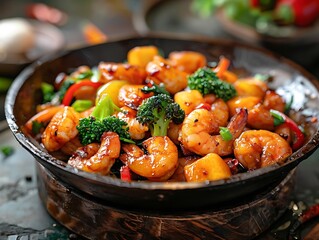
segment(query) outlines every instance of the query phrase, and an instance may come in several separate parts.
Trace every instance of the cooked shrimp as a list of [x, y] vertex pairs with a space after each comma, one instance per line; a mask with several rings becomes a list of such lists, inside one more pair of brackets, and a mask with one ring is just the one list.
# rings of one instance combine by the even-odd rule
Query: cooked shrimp
[[284, 99], [277, 93], [274, 91], [268, 90], [265, 95], [263, 103], [264, 107], [270, 110], [271, 109], [278, 110], [276, 111], [284, 112], [285, 110], [286, 103]]
[[210, 135], [215, 134], [220, 130], [218, 124], [214, 118], [214, 114], [208, 110], [202, 109], [196, 109], [189, 114], [184, 120], [182, 127], [181, 132], [179, 139], [185, 148], [195, 153], [203, 156], [209, 153], [216, 153], [221, 156], [225, 156], [231, 154], [233, 150], [233, 142], [243, 131], [247, 121], [247, 111], [244, 109], [239, 109], [238, 113], [231, 119], [227, 127], [229, 131], [232, 135], [232, 140], [227, 141], [223, 139], [221, 135]]
[[186, 72], [190, 74], [194, 72], [199, 68], [206, 66], [207, 62], [206, 57], [202, 54], [198, 52], [190, 51], [175, 51], [170, 53], [168, 58], [171, 64], [179, 70], [182, 71]]
[[120, 158], [124, 163], [128, 165], [131, 170], [139, 175], [147, 178], [152, 181], [165, 181], [171, 177], [178, 166], [178, 151], [176, 146], [167, 136], [161, 137], [150, 137], [142, 143], [143, 146], [148, 153], [146, 155], [143, 150], [134, 144], [123, 144], [122, 150], [123, 149], [125, 153], [121, 154]]
[[273, 91], [267, 91], [264, 98], [263, 103], [260, 103], [256, 105], [251, 109], [248, 112], [248, 125], [253, 128], [258, 129], [263, 129], [267, 130], [274, 131], [275, 127], [274, 126], [274, 119], [269, 110], [274, 109], [278, 111], [283, 112], [285, 108], [285, 102], [283, 98], [279, 95]]
[[80, 114], [71, 107], [66, 106], [55, 114], [46, 128], [42, 136], [42, 142], [46, 149], [50, 152], [56, 151], [60, 149], [63, 145], [75, 137], [78, 133], [77, 127], [80, 118]]
[[170, 122], [169, 125], [167, 132], [167, 136], [177, 145], [179, 144], [179, 139], [178, 141], [180, 131], [182, 126], [182, 124], [175, 124], [174, 122]]
[[133, 84], [142, 84], [145, 80], [147, 75], [145, 70], [143, 67], [122, 63], [104, 62], [100, 63], [98, 67], [101, 73], [101, 77], [100, 80], [102, 83], [106, 83], [111, 81], [114, 80], [125, 80]]
[[169, 64], [169, 62], [163, 58], [159, 56], [155, 56], [152, 61], [147, 64], [146, 69], [146, 70], [148, 74], [147, 79], [151, 80], [157, 84], [164, 83], [166, 90], [172, 94], [174, 94], [186, 88], [187, 86], [187, 78], [188, 74], [186, 72], [178, 70], [178, 69]]
[[123, 110], [119, 112], [115, 115], [119, 118], [125, 121], [128, 125], [129, 129], [129, 133], [132, 139], [137, 140], [143, 139], [144, 138], [147, 131], [148, 131], [148, 127], [138, 122], [136, 118], [136, 111], [128, 107], [122, 107], [121, 110]]
[[226, 126], [228, 122], [229, 116], [229, 110], [228, 106], [222, 99], [218, 98], [212, 103], [211, 107], [211, 111], [215, 117], [214, 118], [218, 125], [219, 126]]
[[274, 119], [269, 110], [262, 104], [258, 104], [248, 111], [248, 126], [255, 129], [263, 129], [267, 130], [272, 131], [275, 129], [274, 124]]
[[66, 143], [62, 146], [60, 150], [65, 154], [69, 156], [73, 154], [77, 149], [83, 146], [81, 143], [79, 138], [78, 135], [77, 136]]
[[242, 133], [239, 138], [235, 140], [234, 145], [234, 152], [235, 156], [242, 165], [251, 170], [271, 165], [277, 163], [281, 164], [292, 154], [292, 150], [286, 140], [285, 140], [277, 134], [266, 130], [249, 130]]
[[120, 153], [121, 146], [119, 137], [116, 133], [112, 132], [104, 132], [101, 138], [101, 144], [93, 143], [80, 148], [72, 155], [68, 162], [70, 165], [87, 172], [97, 173], [102, 175], [106, 175], [108, 174], [116, 159], [119, 157]]
[[121, 87], [119, 91], [118, 98], [119, 106], [126, 106], [128, 107], [136, 110], [140, 104], [141, 104], [144, 99], [148, 98], [153, 95], [152, 94], [143, 92], [142, 89], [145, 85], [135, 85], [129, 84]]

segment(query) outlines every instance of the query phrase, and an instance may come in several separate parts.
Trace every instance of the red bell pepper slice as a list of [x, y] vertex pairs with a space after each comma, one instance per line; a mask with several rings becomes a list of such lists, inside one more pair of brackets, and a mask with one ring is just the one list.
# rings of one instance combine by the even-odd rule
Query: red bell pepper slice
[[83, 80], [74, 84], [67, 90], [63, 99], [62, 103], [64, 106], [68, 106], [70, 105], [72, 100], [74, 96], [74, 93], [80, 88], [84, 86], [89, 86], [94, 88], [98, 88], [103, 84], [99, 82], [93, 82], [89, 80]]
[[290, 118], [283, 113], [276, 110], [271, 109], [270, 111], [275, 120], [275, 126], [277, 126], [283, 123], [286, 123], [288, 127], [292, 130], [296, 138], [292, 146], [292, 149], [295, 150], [299, 149], [304, 143], [305, 139], [305, 137], [303, 133], [295, 122]]
[[120, 170], [120, 176], [121, 180], [129, 182], [132, 181], [132, 177], [131, 172], [128, 166], [126, 165], [125, 165], [121, 167]]

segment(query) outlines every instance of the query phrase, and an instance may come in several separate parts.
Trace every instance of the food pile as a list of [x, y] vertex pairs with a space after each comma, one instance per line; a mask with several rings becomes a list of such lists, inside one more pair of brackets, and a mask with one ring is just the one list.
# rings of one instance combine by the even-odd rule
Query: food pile
[[97, 67], [81, 66], [69, 73], [59, 73], [53, 84], [44, 82], [41, 86], [43, 103], [37, 106], [37, 112], [24, 126], [26, 132], [38, 140], [50, 154], [83, 171], [117, 177], [125, 181], [210, 181], [230, 178], [234, 174], [253, 170], [271, 165], [284, 163], [289, 156], [303, 145], [306, 137], [301, 127], [288, 116], [293, 99], [288, 102], [268, 86], [269, 76], [260, 75], [243, 77], [231, 70], [231, 60], [223, 56], [215, 63], [208, 62], [204, 54], [193, 51], [175, 51], [164, 57], [156, 46], [139, 46], [128, 51], [126, 63], [102, 62]]

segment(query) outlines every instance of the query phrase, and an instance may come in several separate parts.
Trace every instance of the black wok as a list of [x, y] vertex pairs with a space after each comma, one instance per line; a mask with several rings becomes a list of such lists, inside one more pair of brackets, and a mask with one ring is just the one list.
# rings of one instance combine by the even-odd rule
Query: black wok
[[[308, 120], [313, 117], [319, 117], [318, 82], [313, 76], [297, 65], [285, 59], [267, 51], [236, 43], [223, 40], [199, 39], [185, 40], [176, 38], [152, 37], [141, 37], [109, 42], [99, 45], [82, 48], [40, 60], [27, 68], [16, 78], [11, 87], [6, 98], [5, 111], [9, 126], [18, 142], [32, 154], [36, 160], [52, 173], [56, 178], [71, 189], [110, 206], [132, 209], [191, 210], [212, 208], [237, 203], [243, 199], [258, 194], [279, 182], [302, 161], [308, 158], [317, 147], [319, 139], [318, 122]], [[179, 183], [167, 182], [163, 183], [137, 182], [128, 183], [108, 176], [101, 176], [80, 171], [53, 157], [34, 139], [24, 134], [21, 127], [35, 112], [35, 106], [39, 102], [38, 95], [41, 81], [52, 82], [58, 73], [64, 72], [82, 65], [96, 66], [100, 61], [120, 62], [125, 60], [128, 50], [139, 45], [150, 45], [150, 44], [158, 46], [166, 56], [169, 52], [177, 50], [191, 50], [200, 52], [206, 55], [209, 61], [217, 61], [220, 55], [224, 55], [232, 60], [232, 69], [236, 69], [243, 76], [259, 73], [271, 74], [273, 78], [270, 87], [278, 89], [279, 93], [285, 92], [288, 101], [293, 94], [294, 100], [292, 107], [296, 112], [293, 117], [297, 121], [307, 122], [308, 135], [306, 144], [289, 158], [285, 164], [266, 167], [250, 172], [235, 175], [226, 180], [198, 183]]]

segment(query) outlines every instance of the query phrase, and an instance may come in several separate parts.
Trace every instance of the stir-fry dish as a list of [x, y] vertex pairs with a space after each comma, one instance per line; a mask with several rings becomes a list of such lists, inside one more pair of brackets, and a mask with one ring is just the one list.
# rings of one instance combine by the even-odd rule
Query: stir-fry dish
[[69, 73], [59, 73], [52, 84], [42, 83], [41, 87], [43, 103], [37, 106], [37, 113], [25, 123], [25, 130], [39, 141], [49, 153], [76, 168], [92, 173], [116, 177], [126, 181], [211, 181], [229, 178], [235, 174], [254, 170], [271, 165], [284, 163], [290, 155], [304, 144], [306, 136], [304, 132], [288, 115], [292, 103], [286, 101], [273, 89], [269, 89], [269, 76], [259, 75], [242, 77], [231, 70], [231, 60], [223, 56], [215, 63], [209, 62], [203, 53], [191, 51], [174, 51], [164, 58], [157, 46], [140, 46], [129, 50], [125, 63], [101, 62], [97, 67], [80, 66]]

